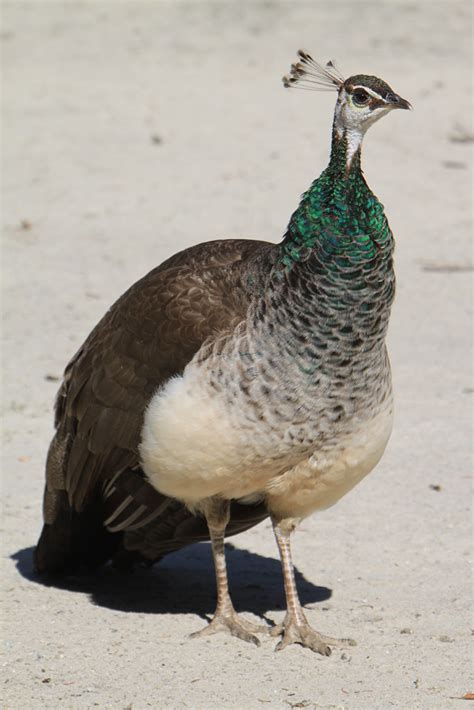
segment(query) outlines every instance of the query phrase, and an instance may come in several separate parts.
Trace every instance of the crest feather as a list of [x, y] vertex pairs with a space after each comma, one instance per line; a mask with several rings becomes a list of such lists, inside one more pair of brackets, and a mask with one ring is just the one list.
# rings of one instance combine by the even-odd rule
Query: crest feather
[[309, 53], [302, 49], [298, 50], [298, 61], [291, 65], [290, 74], [283, 77], [283, 83], [286, 88], [297, 88], [320, 91], [339, 89], [344, 84], [344, 78], [331, 60], [324, 66], [315, 61]]

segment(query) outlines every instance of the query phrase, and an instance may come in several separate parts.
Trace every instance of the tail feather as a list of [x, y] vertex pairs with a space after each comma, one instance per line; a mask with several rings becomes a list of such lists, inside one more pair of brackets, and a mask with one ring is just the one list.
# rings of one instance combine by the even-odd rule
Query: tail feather
[[[65, 574], [74, 571], [80, 567], [94, 569], [107, 561], [114, 553], [120, 542], [120, 537], [106, 530], [102, 523], [101, 506], [98, 498], [79, 513], [71, 508], [66, 491], [53, 491], [45, 490], [45, 504], [49, 509], [49, 522], [45, 522], [34, 553], [34, 564], [36, 571], [40, 574]], [[54, 509], [54, 518], [50, 513]]]
[[[182, 503], [159, 494], [148, 482], [140, 468], [124, 470], [107, 481], [94, 498], [81, 512], [75, 511], [70, 505], [66, 491], [46, 488], [44, 506], [45, 523], [35, 551], [35, 567], [38, 573], [67, 573], [81, 567], [94, 568], [112, 559], [115, 565], [121, 568], [128, 568], [138, 561], [152, 564], [168, 554], [193, 543], [209, 540], [209, 533], [205, 519], [201, 516], [191, 513]], [[225, 536], [235, 535], [261, 522], [268, 514], [264, 505], [245, 505], [234, 500], [231, 505], [231, 516]]]
[[34, 557], [35, 570], [39, 573], [49, 572], [54, 573], [67, 570], [70, 555], [72, 524], [72, 510], [69, 505], [65, 491], [50, 491], [46, 488], [44, 496], [44, 504], [45, 516], [45, 520], [51, 519], [51, 523], [45, 523], [35, 550]]
[[[178, 501], [170, 499], [166, 510], [151, 522], [139, 529], [131, 529], [125, 532], [124, 539], [124, 547], [129, 550], [137, 551], [147, 560], [157, 561], [168, 554], [195, 543], [210, 540], [209, 532], [206, 521], [202, 516], [191, 513], [183, 504]], [[240, 533], [256, 525], [269, 516], [264, 504], [254, 505], [241, 504], [237, 501], [232, 501], [230, 519], [226, 529], [226, 538]]]

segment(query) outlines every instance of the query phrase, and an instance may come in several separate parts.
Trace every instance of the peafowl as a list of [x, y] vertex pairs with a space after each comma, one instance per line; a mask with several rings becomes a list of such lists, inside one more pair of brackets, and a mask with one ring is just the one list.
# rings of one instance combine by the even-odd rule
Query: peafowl
[[[333, 64], [321, 65], [303, 50], [283, 82], [286, 87], [337, 91], [329, 165], [303, 196], [279, 244], [239, 239], [205, 242], [175, 254], [128, 289], [102, 318], [66, 367], [55, 408], [55, 433], [47, 456], [43, 528], [34, 556], [38, 573], [67, 573], [80, 566], [93, 568], [109, 560], [121, 568], [154, 563], [167, 554], [193, 542], [211, 539], [217, 585], [217, 606], [211, 622], [194, 636], [224, 631], [258, 645], [258, 632], [281, 636], [277, 650], [295, 642], [327, 656], [338, 640], [322, 635], [309, 625], [297, 595], [289, 538], [302, 519], [335, 503], [376, 466], [385, 448], [392, 429], [391, 373], [385, 342], [395, 284], [393, 257], [394, 240], [382, 206], [365, 182], [361, 167], [361, 142], [368, 127], [394, 109], [409, 109], [411, 105], [379, 78], [360, 74], [344, 79]], [[281, 559], [287, 606], [284, 622], [272, 629], [243, 620], [234, 609], [228, 589], [224, 540], [270, 517]]]

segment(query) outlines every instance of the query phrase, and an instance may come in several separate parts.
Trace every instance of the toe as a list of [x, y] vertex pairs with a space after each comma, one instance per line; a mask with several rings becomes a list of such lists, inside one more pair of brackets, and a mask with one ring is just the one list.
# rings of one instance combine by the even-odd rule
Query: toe
[[302, 645], [310, 649], [314, 652], [318, 653], [324, 656], [329, 656], [332, 654], [332, 650], [330, 646], [325, 643], [319, 636], [318, 634], [308, 634], [305, 639], [304, 635]]
[[207, 626], [197, 631], [190, 634], [189, 637], [190, 639], [203, 637], [214, 634], [221, 630], [217, 625], [212, 622], [210, 622]]
[[251, 643], [257, 646], [260, 646], [260, 641], [257, 637], [242, 626], [237, 624], [238, 625], [233, 626], [231, 630], [231, 634], [239, 638], [244, 641]]
[[270, 635], [270, 627], [263, 625], [254, 623], [249, 621], [245, 619], [239, 618], [239, 623], [248, 631], [253, 634], [259, 634]]
[[[308, 623], [298, 623], [290, 619], [289, 623], [283, 623], [283, 636], [274, 650], [279, 651], [294, 643], [298, 644], [324, 656], [330, 656], [332, 652], [331, 646], [340, 645], [355, 645], [355, 642], [349, 639], [340, 640], [320, 634], [310, 627]], [[276, 627], [270, 631], [272, 635], [276, 635], [278, 632]]]
[[323, 642], [331, 646], [338, 647], [356, 646], [358, 644], [355, 640], [348, 638], [341, 638], [341, 639], [328, 636], [322, 634], [318, 634], [319, 639]]
[[[260, 640], [251, 632], [259, 628], [256, 624], [254, 624], [239, 619], [237, 615], [224, 615], [220, 614], [215, 616], [207, 626], [200, 630], [191, 634], [189, 638], [197, 638], [206, 636], [221, 632], [225, 632], [242, 640], [260, 647]], [[262, 629], [266, 629], [266, 627], [261, 627]]]
[[288, 637], [289, 636], [284, 636], [276, 645], [274, 650], [277, 652], [282, 650], [292, 643], [294, 643], [295, 642]]
[[271, 637], [276, 637], [282, 635], [284, 632], [284, 625], [282, 624], [277, 624], [269, 629], [269, 633]]

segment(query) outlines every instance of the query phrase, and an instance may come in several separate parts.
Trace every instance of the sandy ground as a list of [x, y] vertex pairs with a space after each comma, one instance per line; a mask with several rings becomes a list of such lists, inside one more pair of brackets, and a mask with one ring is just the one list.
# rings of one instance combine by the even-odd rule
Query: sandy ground
[[[411, 2], [405, 3], [134, 3], [14, 3], [3, 7], [4, 93], [3, 191], [4, 197], [4, 412], [2, 562], [4, 660], [2, 684], [4, 708], [338, 708], [464, 708], [463, 694], [474, 689], [469, 677], [470, 537], [471, 286], [469, 173], [472, 147], [469, 2]], [[379, 468], [334, 508], [305, 522], [295, 539], [294, 551], [302, 597], [314, 626], [327, 633], [357, 638], [358, 646], [324, 659], [296, 645], [276, 655], [272, 639], [256, 648], [223, 636], [191, 641], [186, 638], [214, 608], [214, 585], [208, 545], [195, 546], [170, 557], [150, 572], [123, 578], [106, 569], [97, 579], [74, 579], [63, 588], [47, 587], [32, 575], [31, 553], [40, 529], [44, 457], [52, 429], [52, 403], [64, 365], [108, 306], [133, 281], [178, 249], [210, 238], [246, 236], [278, 241], [301, 193], [326, 165], [334, 95], [284, 92], [279, 80], [302, 45], [322, 59], [335, 58], [345, 73], [378, 73], [414, 104], [415, 111], [392, 114], [368, 133], [364, 157], [367, 179], [385, 205], [397, 239], [398, 294], [389, 333], [397, 406], [394, 435]], [[248, 613], [279, 621], [283, 605], [280, 570], [268, 522], [234, 539], [228, 553], [235, 606]]]

